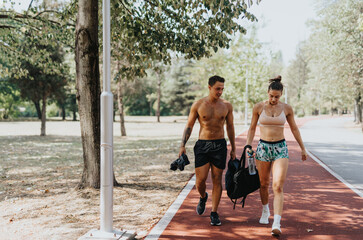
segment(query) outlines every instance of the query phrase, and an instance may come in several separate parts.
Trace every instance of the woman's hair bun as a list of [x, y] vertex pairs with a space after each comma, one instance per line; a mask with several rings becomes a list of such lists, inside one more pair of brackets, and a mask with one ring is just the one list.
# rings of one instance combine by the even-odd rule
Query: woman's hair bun
[[278, 76], [269, 80], [270, 83], [277, 82], [281, 82], [282, 78], [281, 75], [278, 75]]

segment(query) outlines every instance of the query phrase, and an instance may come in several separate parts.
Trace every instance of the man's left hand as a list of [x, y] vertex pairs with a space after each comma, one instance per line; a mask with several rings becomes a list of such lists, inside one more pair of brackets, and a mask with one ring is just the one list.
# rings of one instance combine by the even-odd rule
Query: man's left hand
[[231, 150], [230, 153], [231, 160], [232, 158], [233, 160], [236, 159], [236, 155], [235, 151]]

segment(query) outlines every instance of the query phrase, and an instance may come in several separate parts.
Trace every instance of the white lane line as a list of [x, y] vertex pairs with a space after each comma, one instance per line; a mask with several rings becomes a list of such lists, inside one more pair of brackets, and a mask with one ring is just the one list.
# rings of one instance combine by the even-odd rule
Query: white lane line
[[362, 198], [363, 198], [363, 193], [360, 191], [355, 187], [351, 184], [349, 183], [331, 169], [328, 166], [315, 156], [309, 151], [306, 149], [307, 152], [310, 157], [318, 163], [326, 170], [332, 175], [347, 186], [349, 188], [353, 191], [359, 196]]
[[170, 222], [176, 213], [179, 209], [183, 202], [190, 192], [194, 186], [196, 177], [195, 178], [195, 174], [189, 181], [188, 183], [182, 191], [174, 202], [169, 208], [165, 214], [158, 223], [154, 227], [150, 232], [145, 239], [145, 240], [158, 239]]

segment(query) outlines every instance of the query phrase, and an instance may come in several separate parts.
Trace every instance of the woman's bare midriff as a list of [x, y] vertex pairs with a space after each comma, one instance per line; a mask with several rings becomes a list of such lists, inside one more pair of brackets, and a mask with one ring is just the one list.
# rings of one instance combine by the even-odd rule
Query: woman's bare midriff
[[260, 139], [271, 142], [278, 141], [284, 139], [284, 128], [277, 126], [260, 126]]

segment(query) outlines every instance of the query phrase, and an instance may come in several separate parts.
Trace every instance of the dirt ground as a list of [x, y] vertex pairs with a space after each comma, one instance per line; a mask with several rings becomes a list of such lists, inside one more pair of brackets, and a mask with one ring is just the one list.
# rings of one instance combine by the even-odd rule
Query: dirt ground
[[[99, 203], [99, 190], [90, 189], [78, 190], [76, 188], [81, 176], [83, 165], [79, 122], [48, 121], [47, 126], [47, 136], [40, 137], [40, 122], [0, 122], [0, 240], [27, 239], [76, 239], [91, 229], [98, 228], [100, 224]], [[194, 171], [194, 159], [192, 149], [198, 135], [199, 127], [197, 123], [187, 146], [187, 152], [192, 163], [182, 172], [178, 171], [174, 172], [169, 170], [169, 165], [177, 156], [181, 137], [187, 118], [183, 117], [169, 117], [161, 118], [161, 123], [156, 123], [155, 117], [126, 117], [127, 137], [120, 137], [120, 129], [118, 121], [114, 125], [114, 170], [116, 178], [122, 187], [114, 188], [114, 229], [136, 230], [138, 239], [143, 238], [154, 224], [161, 218], [191, 177]], [[236, 135], [245, 129], [241, 122], [236, 122]]]

